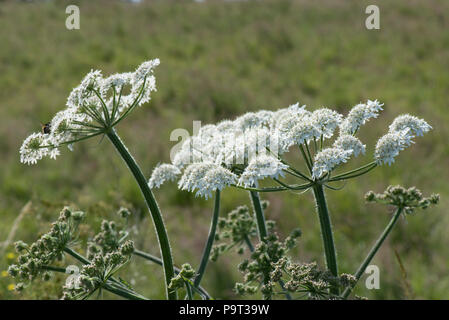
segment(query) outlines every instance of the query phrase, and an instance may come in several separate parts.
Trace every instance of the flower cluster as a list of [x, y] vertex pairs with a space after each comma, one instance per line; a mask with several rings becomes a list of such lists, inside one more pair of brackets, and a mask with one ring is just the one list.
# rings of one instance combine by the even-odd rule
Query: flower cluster
[[109, 253], [113, 251], [118, 249], [119, 247], [125, 240], [128, 235], [128, 231], [120, 230], [114, 221], [103, 220], [101, 224], [101, 231], [94, 236], [92, 240], [88, 244], [88, 259], [93, 259], [96, 255]]
[[296, 228], [282, 243], [276, 233], [269, 234], [265, 242], [262, 242], [257, 245], [249, 260], [247, 259], [242, 262], [239, 266], [239, 270], [245, 274], [243, 283], [236, 283], [235, 290], [238, 294], [254, 294], [258, 289], [260, 283], [264, 283], [260, 289], [264, 299], [270, 299], [274, 293], [275, 283], [269, 279], [270, 275], [274, 270], [274, 267], [278, 261], [285, 257], [287, 252], [296, 245], [296, 240], [301, 234], [300, 230]]
[[70, 278], [70, 279], [63, 288], [63, 295], [62, 299], [66, 300], [85, 299], [92, 295], [95, 291], [103, 287], [110, 289], [119, 288], [123, 291], [123, 284], [121, 283], [117, 284], [110, 280], [113, 275], [129, 261], [134, 250], [134, 245], [131, 240], [127, 240], [115, 250], [103, 255], [104, 254], [97, 254], [89, 264], [84, 265], [78, 275]]
[[270, 278], [272, 282], [286, 281], [283, 289], [291, 293], [298, 293], [301, 295], [297, 298], [304, 298], [318, 300], [340, 299], [329, 292], [332, 287], [337, 287], [342, 289], [355, 284], [356, 282], [356, 278], [349, 274], [343, 274], [338, 277], [332, 275], [330, 271], [324, 271], [319, 269], [316, 262], [308, 263], [293, 263], [289, 258], [285, 257], [272, 264], [273, 271], [270, 274]]
[[[257, 236], [257, 225], [254, 216], [251, 215], [248, 207], [245, 204], [244, 206], [240, 206], [228, 213], [227, 218], [219, 218], [218, 225], [218, 231], [215, 237], [215, 244], [212, 250], [210, 259], [213, 261], [217, 261], [220, 255], [236, 247], [239, 254], [243, 254], [245, 251], [245, 247], [250, 246], [252, 249], [251, 238]], [[268, 231], [271, 232], [274, 227], [274, 221], [266, 221]], [[261, 205], [264, 210], [268, 207], [268, 201], [262, 201]]]
[[433, 194], [429, 197], [424, 197], [419, 189], [415, 187], [411, 187], [407, 189], [401, 186], [389, 186], [383, 193], [377, 194], [372, 191], [368, 192], [365, 196], [366, 201], [371, 202], [375, 202], [394, 206], [403, 209], [406, 214], [411, 214], [417, 209], [427, 209], [430, 205], [434, 205], [438, 204], [439, 200], [439, 194]]
[[170, 283], [168, 288], [171, 290], [177, 290], [182, 288], [185, 286], [193, 285], [193, 279], [196, 274], [196, 271], [192, 268], [190, 264], [186, 263], [181, 266], [181, 269], [178, 274], [174, 277], [172, 279]]
[[105, 78], [99, 70], [89, 72], [77, 87], [73, 89], [67, 100], [66, 108], [58, 112], [46, 126], [49, 129], [39, 133], [33, 133], [24, 141], [20, 149], [20, 162], [33, 165], [46, 156], [54, 159], [60, 154], [59, 147], [64, 144], [72, 148], [73, 143], [93, 137], [104, 133], [124, 119], [133, 109], [149, 101], [151, 93], [156, 90], [156, 84], [153, 72], [154, 68], [159, 65], [159, 58], [142, 63], [135, 72], [115, 74]]
[[76, 241], [77, 237], [77, 232], [79, 224], [84, 217], [84, 213], [80, 211], [73, 211], [66, 206], [60, 213], [58, 220], [52, 224], [51, 230], [40, 237], [37, 241], [30, 245], [20, 241], [16, 242], [15, 246], [18, 253], [21, 253], [17, 259], [18, 264], [11, 265], [8, 270], [9, 274], [19, 282], [16, 288], [21, 289], [29, 282], [42, 275], [44, 280], [49, 280], [49, 274], [45, 267], [52, 264], [55, 260], [63, 260], [64, 250]]
[[[230, 186], [234, 186], [246, 189], [259, 188], [259, 182], [266, 178], [270, 178], [285, 189], [290, 188], [278, 179], [288, 174], [298, 177], [310, 183], [320, 180], [329, 180], [331, 172], [340, 165], [347, 162], [351, 156], [356, 157], [365, 153], [366, 147], [355, 135], [361, 126], [370, 119], [377, 117], [383, 105], [377, 101], [368, 100], [353, 107], [346, 117], [328, 108], [323, 108], [308, 112], [305, 106], [297, 104], [275, 111], [262, 110], [257, 112], [249, 112], [233, 120], [225, 120], [216, 124], [211, 124], [201, 127], [197, 134], [187, 139], [173, 154], [172, 163], [159, 165], [155, 168], [149, 181], [150, 188], [160, 187], [164, 182], [178, 179], [179, 189], [195, 192], [197, 196], [210, 197], [212, 192]], [[365, 168], [357, 173], [365, 173], [378, 165], [391, 164], [400, 151], [411, 144], [413, 138], [429, 131], [432, 127], [423, 120], [409, 115], [401, 115], [394, 120], [385, 136], [381, 137], [377, 143], [373, 161]], [[311, 175], [307, 176], [283, 160], [282, 156], [294, 145], [298, 145]], [[325, 142], [333, 137], [338, 128], [339, 132], [332, 144], [326, 147]], [[290, 189], [302, 189], [298, 185]], [[304, 189], [311, 186], [305, 184]]]

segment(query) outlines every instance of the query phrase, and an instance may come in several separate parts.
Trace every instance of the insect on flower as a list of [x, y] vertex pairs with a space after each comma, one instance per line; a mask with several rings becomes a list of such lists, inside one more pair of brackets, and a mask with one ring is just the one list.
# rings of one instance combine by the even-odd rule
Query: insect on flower
[[48, 122], [44, 124], [41, 123], [42, 133], [45, 134], [50, 134], [51, 132], [51, 126], [50, 122]]

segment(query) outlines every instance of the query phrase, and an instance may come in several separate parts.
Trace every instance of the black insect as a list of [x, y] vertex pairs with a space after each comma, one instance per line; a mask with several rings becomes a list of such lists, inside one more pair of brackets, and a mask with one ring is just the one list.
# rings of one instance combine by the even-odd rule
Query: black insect
[[51, 132], [50, 123], [44, 123], [46, 124], [41, 124], [42, 129], [42, 133], [45, 134], [50, 134]]

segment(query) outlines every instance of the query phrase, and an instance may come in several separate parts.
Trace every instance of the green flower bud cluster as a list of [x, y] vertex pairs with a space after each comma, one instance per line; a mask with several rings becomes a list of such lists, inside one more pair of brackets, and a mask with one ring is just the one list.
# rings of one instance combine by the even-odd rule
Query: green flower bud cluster
[[58, 220], [53, 223], [49, 232], [44, 234], [35, 242], [29, 245], [22, 241], [17, 241], [15, 244], [16, 251], [20, 254], [17, 259], [17, 263], [10, 266], [8, 270], [9, 274], [19, 282], [16, 286], [16, 290], [21, 290], [27, 284], [41, 275], [43, 280], [50, 280], [50, 274], [42, 267], [52, 264], [55, 260], [60, 261], [63, 259], [64, 249], [74, 243], [77, 239], [78, 227], [84, 216], [84, 212], [78, 211], [73, 211], [68, 207], [64, 207], [60, 213]]
[[134, 244], [132, 240], [127, 240], [115, 250], [106, 254], [97, 254], [91, 261], [91, 263], [83, 266], [80, 272], [76, 277], [72, 277], [63, 288], [63, 295], [62, 299], [67, 300], [85, 299], [92, 295], [97, 289], [101, 289], [106, 283], [112, 285], [111, 281], [108, 281], [113, 275], [129, 261], [134, 250]]
[[421, 191], [415, 187], [411, 187], [407, 189], [401, 186], [389, 186], [383, 193], [377, 194], [372, 191], [368, 192], [365, 196], [366, 202], [375, 202], [394, 206], [403, 209], [406, 214], [412, 214], [416, 208], [427, 209], [430, 205], [434, 205], [438, 204], [439, 200], [439, 194], [433, 194], [429, 197], [423, 197]]
[[[122, 243], [124, 242], [128, 235], [128, 232], [119, 227], [116, 222], [112, 221], [103, 220], [101, 224], [101, 231], [93, 237], [92, 241], [88, 242], [88, 248], [87, 253], [88, 259], [93, 259], [96, 255], [101, 254], [105, 254], [117, 250]], [[122, 217], [126, 219], [130, 215], [130, 211], [128, 209], [121, 207], [117, 213]]]
[[338, 299], [338, 296], [333, 295], [328, 291], [332, 287], [337, 287], [342, 289], [356, 283], [356, 279], [353, 275], [347, 274], [342, 274], [338, 277], [333, 276], [330, 271], [324, 271], [319, 269], [316, 262], [308, 263], [294, 263], [289, 259], [285, 257], [272, 265], [273, 270], [270, 274], [270, 279], [272, 283], [280, 281], [280, 280], [285, 281], [284, 288], [287, 291], [291, 293], [300, 293], [299, 298], [315, 299]]
[[184, 264], [183, 264], [180, 271], [176, 276], [172, 278], [168, 288], [171, 290], [175, 291], [180, 289], [184, 287], [185, 286], [193, 285], [193, 279], [196, 274], [196, 271], [192, 268], [190, 264], [186, 263]]
[[[283, 259], [286, 259], [287, 252], [295, 246], [297, 238], [301, 235], [301, 231], [299, 229], [295, 229], [283, 242], [279, 240], [278, 234], [274, 233], [269, 234], [265, 241], [258, 244], [255, 249], [250, 258], [243, 261], [239, 266], [239, 270], [245, 274], [243, 283], [237, 283], [234, 289], [239, 294], [254, 294], [259, 287], [259, 284], [263, 282], [275, 271], [276, 264]], [[275, 293], [276, 281], [271, 281], [271, 278], [270, 281], [265, 281], [265, 283], [260, 289], [264, 299], [270, 299]]]
[[[246, 242], [249, 241], [252, 237], [257, 236], [257, 227], [256, 222], [248, 207], [246, 205], [240, 206], [228, 213], [227, 218], [220, 218], [218, 224], [218, 230], [215, 236], [215, 244], [212, 250], [210, 259], [216, 262], [220, 255], [228, 251], [232, 248], [237, 247], [237, 253], [243, 254], [247, 245]], [[266, 223], [269, 231], [273, 229], [275, 224], [274, 221], [267, 221]], [[266, 209], [269, 203], [268, 201], [262, 201], [262, 207]]]

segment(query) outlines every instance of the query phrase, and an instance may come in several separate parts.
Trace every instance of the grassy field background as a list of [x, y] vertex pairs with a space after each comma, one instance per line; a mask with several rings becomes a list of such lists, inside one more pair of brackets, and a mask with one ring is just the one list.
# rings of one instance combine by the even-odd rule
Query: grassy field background
[[[74, 152], [65, 151], [57, 161], [44, 160], [35, 166], [20, 165], [18, 150], [24, 138], [64, 106], [68, 94], [89, 70], [99, 68], [106, 74], [133, 70], [142, 61], [157, 57], [162, 61], [156, 72], [158, 91], [151, 102], [137, 111], [118, 127], [119, 133], [148, 176], [155, 164], [169, 160], [170, 132], [177, 127], [192, 130], [192, 120], [210, 123], [260, 109], [277, 109], [299, 101], [312, 109], [328, 105], [346, 114], [353, 105], [370, 98], [385, 102], [385, 110], [379, 119], [370, 121], [361, 131], [362, 140], [368, 146], [367, 157], [371, 157], [375, 143], [395, 116], [408, 112], [426, 119], [435, 129], [400, 155], [393, 167], [383, 166], [361, 179], [350, 181], [343, 190], [328, 192], [341, 272], [353, 273], [389, 219], [390, 213], [384, 207], [364, 204], [363, 195], [370, 190], [380, 192], [390, 184], [415, 185], [426, 193], [439, 192], [443, 199], [438, 207], [402, 220], [373, 262], [379, 266], [381, 273], [381, 290], [368, 290], [360, 283], [356, 292], [372, 299], [449, 299], [448, 201], [449, 157], [448, 99], [449, 79], [449, 2], [445, 1], [278, 1], [207, 2], [146, 0], [138, 6], [118, 1], [69, 1], [80, 5], [82, 29], [70, 31], [65, 28], [65, 1], [20, 2], [0, 0], [0, 242], [7, 238], [19, 213], [24, 213], [12, 238], [31, 242], [48, 229], [63, 205], [68, 204], [86, 211], [89, 225], [83, 225], [80, 238], [85, 239], [97, 231], [102, 219], [116, 218], [115, 211], [124, 204], [134, 211], [132, 235], [139, 248], [158, 255], [157, 242], [139, 190], [124, 164], [107, 141], [98, 140], [77, 144]], [[168, 228], [176, 265], [188, 262], [197, 267], [207, 234], [213, 204], [177, 190], [174, 183], [155, 191]], [[293, 254], [298, 261], [323, 261], [318, 220], [313, 210], [313, 197], [308, 193], [303, 195], [289, 194], [271, 194], [264, 197], [272, 202], [266, 216], [278, 222], [280, 234], [285, 236], [293, 227], [300, 227], [304, 234]], [[216, 298], [236, 298], [231, 288], [242, 277], [235, 268], [240, 256], [232, 253], [209, 265], [203, 284]], [[139, 292], [152, 298], [163, 298], [161, 267], [136, 260], [123, 273]], [[60, 297], [64, 274], [47, 283], [36, 282], [21, 295], [9, 290], [13, 281], [2, 272], [0, 279], [0, 299], [51, 299]], [[250, 200], [245, 192], [226, 190], [223, 194], [222, 214]], [[364, 27], [366, 6], [377, 2], [381, 13], [381, 29], [370, 31]], [[0, 248], [0, 272], [14, 259], [12, 245]], [[403, 263], [402, 270], [395, 251]]]

